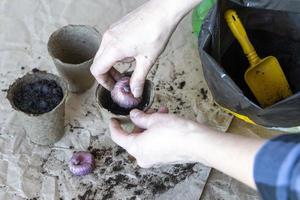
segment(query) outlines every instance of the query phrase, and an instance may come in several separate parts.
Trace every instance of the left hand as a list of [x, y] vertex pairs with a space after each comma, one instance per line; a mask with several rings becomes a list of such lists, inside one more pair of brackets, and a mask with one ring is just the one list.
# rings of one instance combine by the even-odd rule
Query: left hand
[[180, 18], [174, 16], [178, 13], [168, 7], [171, 5], [163, 1], [155, 0], [148, 1], [140, 7], [131, 12], [114, 24], [103, 34], [103, 38], [99, 49], [95, 57], [93, 64], [91, 68], [91, 72], [99, 83], [108, 90], [112, 90], [115, 83], [120, 78], [120, 73], [113, 67], [117, 62], [126, 60], [127, 61], [135, 59], [136, 63], [133, 73], [130, 79], [130, 88], [135, 98], [142, 96], [145, 81], [148, 73], [158, 57], [164, 49], [170, 36], [174, 30]]

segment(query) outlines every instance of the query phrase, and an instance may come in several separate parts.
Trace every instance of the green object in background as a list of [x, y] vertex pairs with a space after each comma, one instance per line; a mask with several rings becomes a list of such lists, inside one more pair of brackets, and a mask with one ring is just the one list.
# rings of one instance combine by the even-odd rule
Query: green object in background
[[199, 33], [200, 33], [203, 22], [209, 11], [213, 6], [216, 2], [216, 0], [203, 0], [193, 11], [192, 16], [192, 20], [193, 32], [198, 38]]

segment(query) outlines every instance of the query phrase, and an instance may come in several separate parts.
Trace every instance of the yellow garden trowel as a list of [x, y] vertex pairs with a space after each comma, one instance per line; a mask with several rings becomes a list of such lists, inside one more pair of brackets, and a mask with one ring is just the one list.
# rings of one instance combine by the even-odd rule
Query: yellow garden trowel
[[237, 14], [234, 10], [227, 10], [225, 14], [225, 18], [230, 29], [235, 37], [239, 42], [243, 50], [249, 61], [250, 66], [244, 74], [244, 78], [249, 87], [256, 98], [262, 107], [266, 107], [271, 105], [275, 103], [292, 95], [292, 92], [289, 86], [288, 82], [282, 69], [277, 59], [273, 56], [269, 56], [263, 59], [259, 58], [253, 46], [250, 41], [244, 28]]

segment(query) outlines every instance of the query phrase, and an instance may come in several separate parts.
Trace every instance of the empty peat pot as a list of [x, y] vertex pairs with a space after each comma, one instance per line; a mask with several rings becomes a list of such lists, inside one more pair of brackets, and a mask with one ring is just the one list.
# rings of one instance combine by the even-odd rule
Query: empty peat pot
[[[101, 116], [105, 123], [108, 124], [110, 119], [113, 118], [118, 119], [121, 123], [123, 128], [128, 131], [132, 131], [133, 125], [130, 120], [129, 115], [131, 109], [126, 109], [121, 107], [114, 102], [113, 101], [111, 97], [111, 92], [106, 89], [100, 85], [99, 84], [96, 90], [96, 99], [97, 105], [100, 111]], [[146, 80], [141, 101], [137, 108], [141, 110], [146, 111], [150, 108], [153, 102], [154, 98], [154, 89], [153, 84], [150, 80]]]
[[67, 84], [59, 77], [49, 73], [38, 71], [40, 72], [29, 73], [15, 81], [8, 89], [7, 97], [13, 109], [17, 111], [23, 126], [26, 131], [26, 133], [32, 142], [42, 145], [47, 145], [52, 144], [59, 140], [64, 134], [65, 101], [67, 94]]
[[60, 75], [64, 77], [68, 82], [70, 91], [76, 93], [81, 93], [87, 90], [93, 86], [95, 80], [90, 71], [90, 68], [92, 64], [101, 42], [101, 36], [99, 32], [94, 28], [90, 26], [84, 25], [69, 25], [61, 28], [54, 32], [50, 37], [48, 43], [48, 51]]

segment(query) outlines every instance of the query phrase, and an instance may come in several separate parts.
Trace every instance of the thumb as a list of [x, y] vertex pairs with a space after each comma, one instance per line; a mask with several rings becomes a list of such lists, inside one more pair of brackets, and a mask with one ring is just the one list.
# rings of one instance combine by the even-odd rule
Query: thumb
[[135, 98], [141, 97], [143, 92], [145, 80], [149, 71], [151, 68], [153, 63], [151, 62], [149, 58], [145, 58], [144, 56], [140, 56], [136, 58], [136, 66], [133, 73], [131, 77], [130, 83], [130, 87]]
[[112, 140], [120, 146], [124, 148], [125, 149], [127, 149], [130, 145], [134, 137], [134, 135], [133, 134], [129, 134], [123, 130], [119, 122], [115, 119], [111, 119], [109, 126]]
[[163, 115], [164, 116], [166, 115], [162, 113], [156, 113], [148, 114], [144, 112], [137, 109], [133, 109], [130, 113], [130, 118], [133, 123], [140, 128], [144, 129], [148, 129], [149, 128], [154, 124], [159, 121], [164, 121]]
[[130, 118], [134, 124], [138, 127], [143, 129], [147, 129], [148, 127], [149, 119], [151, 115], [150, 114], [146, 114], [146, 113], [137, 109], [133, 109], [130, 113]]

